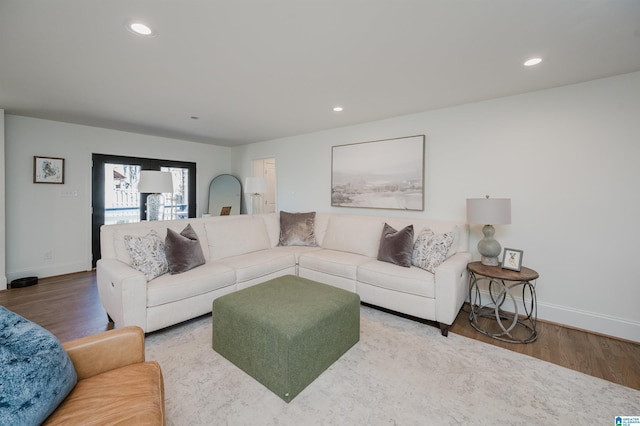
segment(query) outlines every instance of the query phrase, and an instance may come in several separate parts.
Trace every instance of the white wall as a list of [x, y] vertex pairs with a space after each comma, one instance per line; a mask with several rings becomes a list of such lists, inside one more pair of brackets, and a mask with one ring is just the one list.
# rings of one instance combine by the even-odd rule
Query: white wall
[[[229, 148], [98, 128], [17, 116], [5, 115], [6, 132], [5, 148], [6, 198], [6, 267], [8, 280], [31, 275], [43, 277], [91, 269], [91, 153], [109, 154], [197, 162], [197, 216], [208, 208], [208, 190], [210, 181], [218, 174], [229, 173], [230, 152]], [[33, 155], [65, 158], [65, 181], [63, 185], [33, 184]], [[77, 191], [78, 197], [73, 198], [61, 197], [60, 191]], [[44, 251], [51, 251], [53, 255], [51, 261], [44, 258]]]
[[[277, 164], [279, 209], [287, 211], [328, 211], [359, 214], [379, 214], [465, 220], [465, 199], [489, 195], [493, 197], [507, 197], [512, 199], [512, 225], [497, 226], [496, 237], [504, 246], [524, 250], [523, 264], [538, 271], [537, 292], [540, 318], [640, 342], [640, 284], [636, 268], [640, 228], [637, 223], [640, 198], [640, 72], [612, 78], [482, 102], [238, 147], [232, 150], [232, 172], [243, 177], [251, 173], [251, 160], [275, 156]], [[426, 134], [425, 212], [381, 211], [330, 207], [331, 146], [406, 136]], [[479, 258], [475, 246], [481, 235], [480, 226], [472, 226], [472, 252]]]
[[[6, 207], [5, 198], [6, 191], [5, 186], [5, 169], [3, 168], [0, 174], [0, 290], [7, 289], [6, 266], [5, 258], [6, 252], [6, 246], [5, 205]], [[0, 108], [0, 165], [4, 165], [5, 151], [4, 110]]]

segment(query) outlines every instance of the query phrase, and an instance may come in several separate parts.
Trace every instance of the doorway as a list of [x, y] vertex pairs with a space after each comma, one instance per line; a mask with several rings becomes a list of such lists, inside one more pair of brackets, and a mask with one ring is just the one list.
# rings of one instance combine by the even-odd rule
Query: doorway
[[97, 260], [101, 258], [100, 247], [100, 229], [101, 225], [135, 222], [143, 221], [146, 217], [145, 209], [147, 194], [140, 194], [137, 189], [138, 180], [141, 170], [158, 170], [172, 173], [174, 189], [173, 193], [165, 194], [164, 217], [176, 219], [195, 217], [196, 213], [196, 163], [156, 159], [97, 154], [92, 154], [92, 266], [95, 267]]
[[254, 160], [252, 165], [254, 177], [265, 177], [267, 184], [267, 192], [263, 195], [262, 202], [264, 203], [262, 211], [264, 213], [273, 213], [277, 211], [276, 194], [277, 183], [276, 182], [276, 162], [275, 158], [266, 158], [264, 159]]

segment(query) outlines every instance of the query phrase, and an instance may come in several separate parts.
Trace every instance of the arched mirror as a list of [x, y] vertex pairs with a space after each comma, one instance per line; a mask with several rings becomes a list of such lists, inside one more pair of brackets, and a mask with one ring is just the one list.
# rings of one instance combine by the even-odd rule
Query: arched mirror
[[242, 190], [240, 181], [235, 176], [227, 174], [223, 174], [214, 178], [210, 184], [209, 193], [209, 199], [208, 212], [211, 216], [232, 215], [236, 215], [240, 214], [241, 204], [241, 198]]

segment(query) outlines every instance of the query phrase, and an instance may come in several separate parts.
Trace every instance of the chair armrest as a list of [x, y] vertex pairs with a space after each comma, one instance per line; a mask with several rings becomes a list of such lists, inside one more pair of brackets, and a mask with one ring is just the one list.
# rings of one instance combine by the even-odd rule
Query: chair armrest
[[85, 379], [114, 369], [145, 361], [144, 334], [141, 328], [135, 326], [131, 326], [95, 334], [63, 343], [64, 347], [73, 363], [79, 380]]
[[436, 321], [444, 324], [451, 325], [455, 320], [462, 306], [468, 295], [468, 279], [467, 264], [471, 261], [472, 257], [471, 253], [467, 252], [458, 252], [436, 268], [435, 273], [436, 299]]

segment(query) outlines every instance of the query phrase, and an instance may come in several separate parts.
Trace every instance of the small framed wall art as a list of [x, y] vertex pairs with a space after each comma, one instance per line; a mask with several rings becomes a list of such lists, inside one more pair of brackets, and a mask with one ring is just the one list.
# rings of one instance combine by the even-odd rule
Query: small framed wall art
[[62, 158], [45, 157], [39, 156], [34, 156], [34, 166], [33, 183], [64, 184], [64, 164], [65, 160]]
[[522, 266], [523, 251], [515, 249], [505, 248], [503, 253], [502, 268], [516, 271], [520, 271]]

